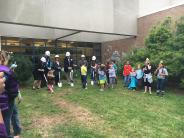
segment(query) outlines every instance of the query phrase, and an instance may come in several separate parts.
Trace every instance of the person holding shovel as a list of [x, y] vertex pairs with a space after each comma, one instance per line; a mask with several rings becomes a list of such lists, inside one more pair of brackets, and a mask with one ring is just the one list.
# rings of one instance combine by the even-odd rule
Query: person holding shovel
[[64, 60], [64, 69], [66, 77], [67, 79], [68, 83], [68, 85], [69, 83], [72, 88], [74, 86], [73, 75], [73, 59], [71, 57], [70, 52], [66, 52], [66, 56]]

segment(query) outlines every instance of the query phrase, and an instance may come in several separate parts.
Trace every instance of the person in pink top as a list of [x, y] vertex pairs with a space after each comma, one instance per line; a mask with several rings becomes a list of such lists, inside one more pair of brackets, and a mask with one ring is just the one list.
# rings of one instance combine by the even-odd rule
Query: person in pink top
[[132, 70], [132, 68], [130, 64], [129, 65], [129, 61], [127, 61], [123, 68], [124, 84], [124, 86], [127, 87], [129, 86], [130, 78], [130, 73]]

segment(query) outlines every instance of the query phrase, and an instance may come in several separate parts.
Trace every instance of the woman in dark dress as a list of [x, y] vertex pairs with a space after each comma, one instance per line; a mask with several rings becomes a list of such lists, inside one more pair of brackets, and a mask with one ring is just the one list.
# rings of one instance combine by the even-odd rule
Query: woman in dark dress
[[34, 72], [33, 70], [34, 81], [33, 86], [33, 90], [37, 88], [38, 90], [41, 86], [41, 82], [44, 78], [44, 70], [46, 61], [45, 57], [43, 57], [39, 60], [41, 61], [38, 61], [38, 63], [35, 67]]

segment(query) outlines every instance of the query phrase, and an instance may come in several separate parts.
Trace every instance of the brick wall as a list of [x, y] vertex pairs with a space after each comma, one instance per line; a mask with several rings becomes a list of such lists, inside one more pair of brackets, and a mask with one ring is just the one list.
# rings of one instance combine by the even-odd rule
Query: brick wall
[[182, 16], [184, 16], [184, 5], [180, 5], [180, 6], [175, 7], [162, 11], [138, 18], [138, 33], [136, 38], [130, 38], [114, 41], [102, 43], [102, 50], [101, 48], [102, 56], [102, 62], [105, 62], [110, 59], [112, 54], [114, 51], [118, 51], [121, 57], [124, 53], [125, 53], [132, 50], [134, 48], [140, 48], [145, 46], [144, 43], [145, 38], [148, 34], [151, 28], [155, 25], [162, 21], [167, 17], [172, 17], [172, 19], [176, 20]]

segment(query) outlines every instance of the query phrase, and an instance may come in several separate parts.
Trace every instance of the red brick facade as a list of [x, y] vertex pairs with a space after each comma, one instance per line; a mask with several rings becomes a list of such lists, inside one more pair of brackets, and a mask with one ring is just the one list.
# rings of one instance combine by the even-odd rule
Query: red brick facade
[[173, 17], [171, 18], [175, 20], [177, 19], [184, 15], [184, 5], [180, 5], [180, 6], [175, 7], [165, 10], [161, 11], [145, 16], [138, 18], [138, 23], [137, 27], [138, 29], [138, 33], [136, 38], [130, 38], [114, 41], [102, 43], [102, 62], [106, 62], [107, 60], [111, 58], [111, 56], [114, 51], [118, 51], [121, 56], [125, 53], [132, 50], [134, 48], [140, 48], [145, 46], [144, 43], [145, 38], [148, 34], [151, 28], [155, 25], [162, 21], [167, 17]]

